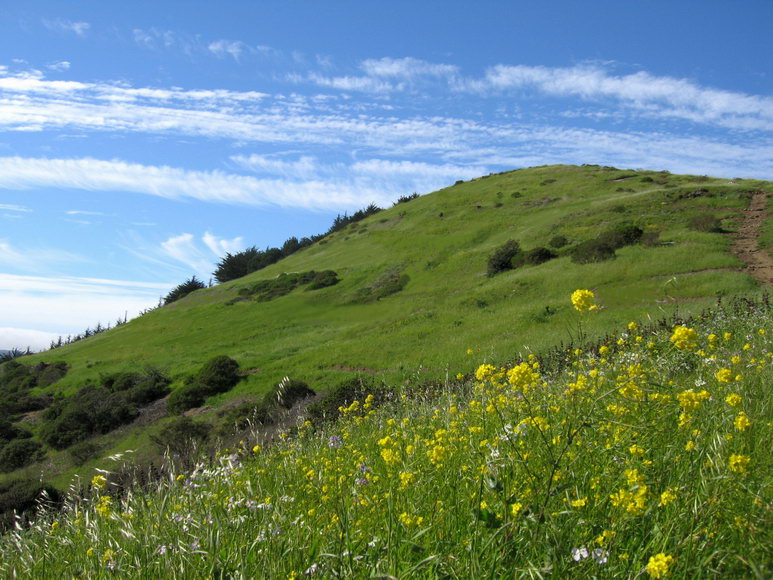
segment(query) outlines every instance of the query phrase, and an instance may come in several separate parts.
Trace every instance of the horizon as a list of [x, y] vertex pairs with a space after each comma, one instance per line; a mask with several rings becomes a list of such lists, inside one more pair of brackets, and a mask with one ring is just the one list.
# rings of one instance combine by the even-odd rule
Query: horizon
[[69, 6], [51, 0], [3, 9], [0, 22], [0, 252], [0, 350], [46, 349], [52, 340], [138, 314], [192, 275], [206, 282], [224, 253], [280, 245], [288, 238], [324, 233], [335, 216], [375, 203], [388, 208], [400, 195], [429, 193], [458, 181], [536, 165], [592, 164], [729, 178], [773, 179], [773, 83], [767, 25], [773, 18], [773, 4], [759, 0], [738, 5], [659, 1], [624, 8], [607, 0], [586, 7], [567, 0], [546, 5], [481, 3], [442, 5], [397, 1], [384, 6], [345, 1], [315, 2], [176, 2], [109, 6], [89, 0]]

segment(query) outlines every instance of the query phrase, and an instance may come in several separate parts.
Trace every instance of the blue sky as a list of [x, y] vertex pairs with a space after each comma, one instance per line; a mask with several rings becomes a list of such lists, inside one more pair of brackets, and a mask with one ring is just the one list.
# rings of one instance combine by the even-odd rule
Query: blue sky
[[387, 207], [402, 194], [429, 192], [486, 173], [553, 163], [591, 163], [696, 174], [773, 179], [773, 2], [767, 0], [575, 1], [256, 1], [32, 1], [0, 4], [0, 348], [47, 346], [51, 339], [139, 312], [193, 274], [206, 281], [225, 252], [280, 245], [286, 238], [325, 232], [335, 215], [376, 203]]

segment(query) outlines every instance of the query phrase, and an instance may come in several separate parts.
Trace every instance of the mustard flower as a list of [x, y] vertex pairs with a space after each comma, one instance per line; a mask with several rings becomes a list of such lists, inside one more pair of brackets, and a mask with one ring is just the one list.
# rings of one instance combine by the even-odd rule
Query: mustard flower
[[751, 422], [745, 412], [741, 411], [736, 417], [734, 421], [734, 427], [738, 430], [744, 432], [750, 425], [751, 427]]
[[669, 567], [674, 563], [674, 557], [663, 553], [659, 553], [651, 557], [650, 558], [646, 567], [646, 571], [651, 578], [657, 578], [655, 579], [663, 578], [669, 575]]
[[574, 308], [580, 312], [584, 312], [597, 310], [598, 308], [594, 301], [596, 297], [592, 291], [585, 289], [576, 289], [571, 296], [571, 301]]
[[733, 378], [732, 371], [726, 368], [722, 368], [715, 373], [715, 377], [719, 383], [728, 383], [732, 382]]
[[732, 407], [736, 407], [741, 403], [742, 399], [741, 395], [735, 393], [731, 393], [725, 398], [725, 402]]
[[742, 474], [748, 473], [748, 468], [751, 462], [751, 458], [740, 454], [732, 454], [728, 461], [728, 465], [731, 471]]
[[683, 326], [679, 325], [674, 328], [672, 336], [670, 338], [670, 342], [672, 342], [677, 349], [684, 350], [690, 350], [696, 347], [696, 343], [698, 336], [696, 330]]

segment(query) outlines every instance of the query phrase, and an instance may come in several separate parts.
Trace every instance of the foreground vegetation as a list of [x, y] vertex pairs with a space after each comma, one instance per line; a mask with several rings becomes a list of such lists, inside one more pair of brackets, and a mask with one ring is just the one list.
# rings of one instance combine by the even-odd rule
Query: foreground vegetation
[[[524, 577], [710, 577], [767, 578], [773, 575], [772, 459], [768, 445], [772, 438], [773, 316], [766, 297], [759, 301], [739, 300], [715, 307], [694, 318], [650, 324], [631, 322], [603, 343], [547, 356], [527, 355], [505, 364], [480, 359], [475, 372], [426, 390], [394, 388], [342, 404], [338, 421], [305, 421], [270, 445], [252, 439], [190, 469], [173, 472], [149, 490], [117, 491], [108, 462], [66, 500], [62, 511], [43, 514], [0, 539], [0, 573], [10, 578], [103, 577], [169, 578], [430, 577], [469, 578]], [[604, 311], [591, 291], [573, 293], [571, 335], [580, 338]], [[477, 359], [475, 344], [470, 344], [468, 357]]]

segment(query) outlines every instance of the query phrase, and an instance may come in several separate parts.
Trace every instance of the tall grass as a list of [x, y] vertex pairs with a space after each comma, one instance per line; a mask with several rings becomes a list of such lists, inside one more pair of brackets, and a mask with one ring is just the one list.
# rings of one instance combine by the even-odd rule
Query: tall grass
[[[30, 526], [21, 525], [0, 539], [0, 575], [12, 578], [298, 578], [302, 577], [463, 578], [721, 577], [768, 578], [773, 574], [773, 511], [771, 503], [772, 378], [771, 311], [765, 300], [736, 302], [674, 327], [629, 325], [604, 344], [571, 351], [549, 364], [533, 355], [507, 368], [482, 363], [472, 377], [460, 376], [440, 390], [409, 395], [395, 388], [391, 401], [376, 410], [370, 397], [341, 409], [343, 417], [335, 423], [316, 426], [307, 421], [265, 448], [248, 441], [191, 470], [172, 474], [151, 491], [113, 494], [109, 471], [98, 473], [84, 491], [69, 498], [62, 512], [43, 514]], [[576, 315], [577, 334], [596, 315], [587, 302]]]

